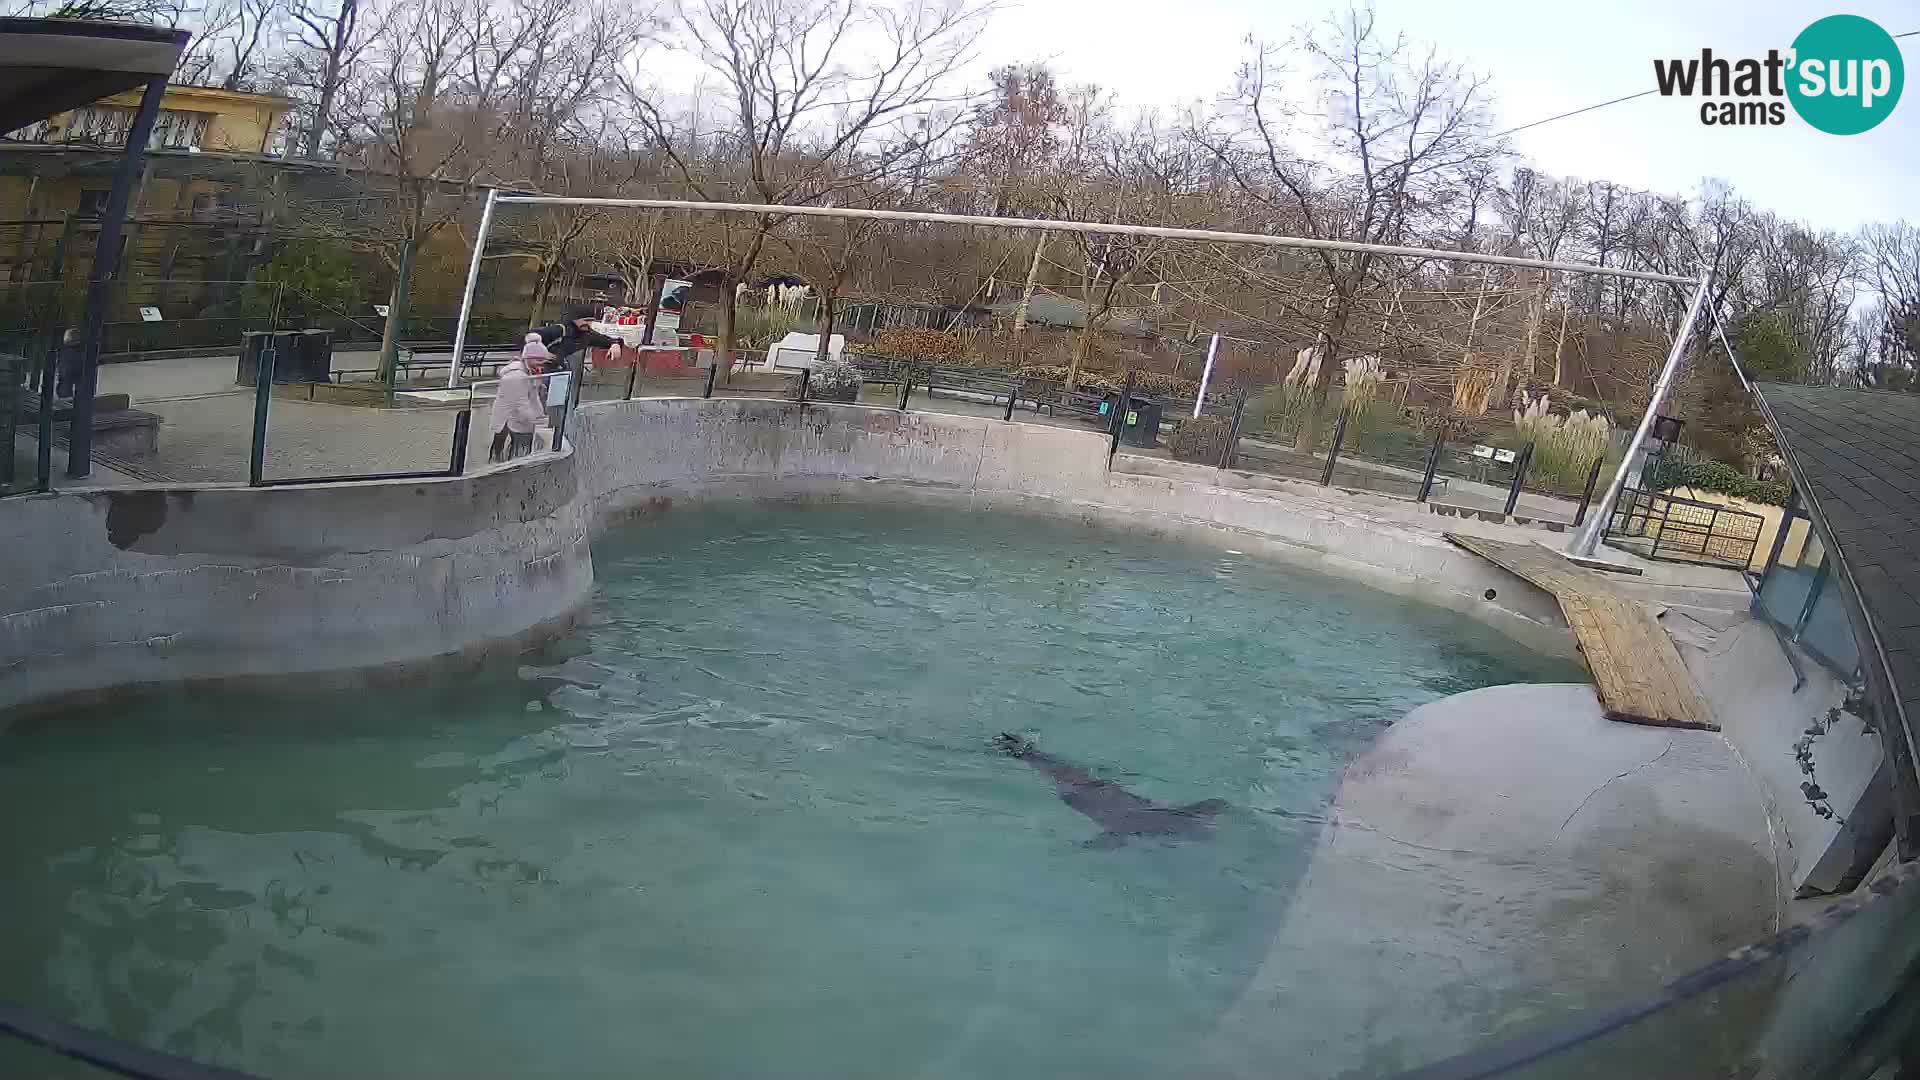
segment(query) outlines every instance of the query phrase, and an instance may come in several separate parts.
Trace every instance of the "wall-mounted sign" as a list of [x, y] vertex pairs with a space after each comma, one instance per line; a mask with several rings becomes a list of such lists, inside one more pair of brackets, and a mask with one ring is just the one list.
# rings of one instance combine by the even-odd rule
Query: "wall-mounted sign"
[[389, 317], [390, 313], [390, 306], [383, 304], [374, 304], [372, 306], [377, 315], [383, 318]]
[[159, 322], [163, 321], [162, 313], [160, 308], [156, 306], [141, 306], [139, 311], [143, 321], [148, 322]]

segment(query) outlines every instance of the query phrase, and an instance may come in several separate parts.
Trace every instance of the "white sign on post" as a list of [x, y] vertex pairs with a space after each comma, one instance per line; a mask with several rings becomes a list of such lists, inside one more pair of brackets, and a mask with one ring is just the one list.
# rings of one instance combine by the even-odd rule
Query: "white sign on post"
[[373, 304], [373, 309], [380, 318], [387, 318], [390, 314], [390, 306], [383, 304]]
[[159, 322], [163, 321], [162, 313], [160, 308], [156, 306], [143, 306], [138, 309], [144, 322]]

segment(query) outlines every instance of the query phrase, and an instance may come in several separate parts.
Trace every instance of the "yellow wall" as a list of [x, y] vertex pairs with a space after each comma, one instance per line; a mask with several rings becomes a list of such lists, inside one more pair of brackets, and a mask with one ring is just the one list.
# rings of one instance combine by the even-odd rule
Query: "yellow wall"
[[[212, 116], [200, 148], [207, 152], [264, 153], [275, 127], [285, 115], [291, 102], [281, 97], [190, 86], [168, 86], [161, 103], [161, 110], [207, 114]], [[139, 90], [103, 98], [98, 104], [132, 110], [138, 107], [141, 97]], [[60, 113], [48, 119], [50, 129], [64, 130], [71, 118], [72, 113]]]

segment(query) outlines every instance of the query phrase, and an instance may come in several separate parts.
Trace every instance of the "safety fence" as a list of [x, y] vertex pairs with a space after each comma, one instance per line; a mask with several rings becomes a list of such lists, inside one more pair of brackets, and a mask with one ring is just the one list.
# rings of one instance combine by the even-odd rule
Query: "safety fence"
[[1689, 499], [1660, 492], [1624, 488], [1606, 528], [1605, 543], [1650, 559], [1714, 566], [1744, 571], [1750, 568], [1767, 521], [1760, 515], [1717, 503]]

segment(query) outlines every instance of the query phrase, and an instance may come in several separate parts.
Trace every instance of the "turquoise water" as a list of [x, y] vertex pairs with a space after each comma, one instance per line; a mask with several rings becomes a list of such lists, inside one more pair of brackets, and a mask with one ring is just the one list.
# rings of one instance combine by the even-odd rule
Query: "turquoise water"
[[[1579, 677], [1460, 617], [1246, 557], [1054, 523], [938, 509], [741, 508], [673, 512], [611, 536], [595, 548], [599, 596], [578, 632], [523, 662], [436, 685], [285, 699], [193, 695], [19, 725], [0, 738], [0, 869], [8, 883], [0, 939], [0, 996], [156, 1047], [274, 1077], [667, 1076], [922, 1077], [1136, 1077], [1191, 1074], [1214, 1026], [1253, 973], [1298, 881], [1341, 766], [1412, 706], [1482, 685]], [[1222, 798], [1232, 805], [1207, 839], [1087, 847], [1099, 828], [1059, 801], [1045, 777], [985, 745], [1003, 730], [1163, 804]]]

